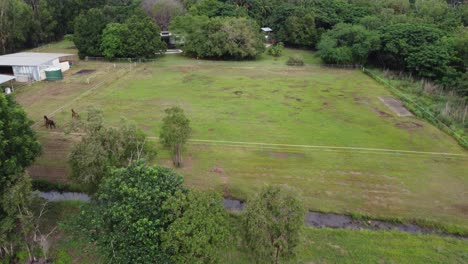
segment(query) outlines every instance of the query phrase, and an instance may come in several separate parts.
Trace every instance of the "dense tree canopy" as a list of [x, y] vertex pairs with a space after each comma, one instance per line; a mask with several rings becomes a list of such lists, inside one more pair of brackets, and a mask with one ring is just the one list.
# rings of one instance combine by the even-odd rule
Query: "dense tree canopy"
[[[188, 32], [185, 42], [184, 51], [187, 55], [200, 58], [231, 59], [253, 59], [264, 51], [263, 39], [259, 31], [258, 25], [252, 20], [245, 18], [221, 18], [193, 17], [189, 17], [196, 22], [192, 23], [175, 22], [174, 30], [178, 30], [177, 25], [181, 25], [186, 27], [179, 29]], [[199, 26], [197, 30], [192, 25]]]
[[34, 132], [31, 127], [32, 121], [27, 118], [25, 113], [21, 107], [17, 104], [12, 96], [6, 96], [0, 92], [0, 249], [0, 259], [3, 258], [4, 248], [10, 249], [6, 254], [14, 255], [15, 252], [21, 244], [21, 238], [17, 231], [21, 228], [21, 222], [19, 218], [20, 211], [29, 206], [31, 198], [31, 185], [29, 176], [25, 173], [25, 169], [30, 165], [40, 153], [41, 147]]
[[182, 177], [171, 170], [160, 166], [150, 168], [139, 161], [126, 168], [113, 170], [112, 175], [103, 184], [90, 208], [82, 213], [86, 220], [82, 222], [97, 241], [99, 246], [112, 262], [119, 263], [217, 263], [219, 249], [227, 243], [230, 235], [225, 211], [221, 204], [221, 196], [214, 194], [188, 190], [184, 187]]
[[0, 92], [0, 194], [3, 194], [4, 190], [15, 183], [17, 179], [24, 171], [26, 167], [30, 166], [35, 159], [41, 152], [41, 147], [34, 132], [31, 127], [32, 121], [28, 119], [24, 111], [16, 102], [12, 96], [6, 96]]
[[365, 64], [370, 53], [379, 50], [380, 46], [380, 42], [378, 32], [370, 31], [359, 25], [343, 24], [337, 24], [334, 28], [323, 35], [319, 44], [318, 43], [319, 54], [326, 63], [337, 64]]
[[166, 49], [165, 42], [161, 41], [159, 27], [148, 17], [139, 18], [141, 17], [134, 15], [128, 19], [125, 23], [109, 23], [103, 31], [103, 34], [101, 42], [101, 50], [104, 56], [110, 58], [152, 58]]

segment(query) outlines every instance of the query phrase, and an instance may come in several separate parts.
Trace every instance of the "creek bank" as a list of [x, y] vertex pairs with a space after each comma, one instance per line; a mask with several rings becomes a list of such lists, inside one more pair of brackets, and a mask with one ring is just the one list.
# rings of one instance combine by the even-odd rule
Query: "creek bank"
[[[426, 227], [419, 226], [414, 224], [398, 223], [388, 221], [376, 220], [369, 220], [355, 219], [347, 215], [329, 213], [313, 212], [310, 211], [306, 213], [305, 225], [310, 227], [321, 228], [346, 229], [351, 230], [371, 230], [375, 231], [379, 230], [392, 231], [399, 231], [414, 234], [431, 234], [445, 237], [449, 237], [458, 239], [467, 240], [468, 237], [460, 236], [444, 233], [442, 233], [438, 230]], [[86, 193], [63, 192], [50, 191], [52, 192], [40, 192], [39, 195], [42, 198], [52, 202], [65, 201], [74, 201], [89, 202], [90, 198]], [[233, 199], [225, 198], [223, 202], [224, 208], [232, 212], [239, 213], [245, 208], [245, 202]]]
[[[307, 211], [305, 219], [305, 225], [310, 227], [321, 228], [346, 229], [351, 230], [371, 230], [375, 231], [379, 230], [388, 231], [399, 231], [414, 234], [429, 234], [465, 240], [467, 241], [468, 237], [444, 233], [443, 233], [436, 229], [421, 226], [413, 224], [400, 223], [390, 222], [392, 221], [355, 219], [348, 215], [330, 213], [326, 213]], [[244, 209], [245, 205], [243, 201], [232, 199], [224, 199], [223, 205], [228, 210], [234, 212], [240, 212]]]

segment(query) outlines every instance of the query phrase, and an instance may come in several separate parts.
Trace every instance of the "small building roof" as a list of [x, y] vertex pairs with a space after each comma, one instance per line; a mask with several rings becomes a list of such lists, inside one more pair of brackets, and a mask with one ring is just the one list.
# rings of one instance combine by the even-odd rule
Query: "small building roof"
[[45, 64], [53, 60], [60, 58], [60, 57], [73, 56], [73, 54], [55, 53], [49, 53], [27, 52], [20, 52], [22, 53], [17, 53], [0, 56], [0, 66], [37, 66]]
[[265, 32], [272, 32], [273, 30], [269, 27], [262, 27], [261, 30]]
[[14, 79], [16, 78], [13, 76], [8, 75], [4, 75], [0, 74], [0, 84], [7, 82]]

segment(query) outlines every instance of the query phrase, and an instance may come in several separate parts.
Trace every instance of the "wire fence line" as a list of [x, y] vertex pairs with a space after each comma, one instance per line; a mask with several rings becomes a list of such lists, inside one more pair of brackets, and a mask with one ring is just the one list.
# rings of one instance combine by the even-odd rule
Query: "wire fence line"
[[[77, 101], [88, 95], [95, 90], [107, 84], [109, 84], [121, 78], [127, 74], [135, 68], [130, 66], [131, 67], [124, 68], [124, 73], [120, 75], [116, 78], [112, 76], [109, 77], [103, 80], [85, 91], [58, 108], [48, 114], [47, 116], [52, 117], [57, 113], [61, 111], [65, 108], [70, 106]], [[40, 120], [32, 125], [33, 128], [38, 126], [38, 125], [42, 123]]]
[[[370, 153], [393, 154], [411, 154], [424, 155], [437, 156], [452, 157], [467, 158], [468, 156], [464, 154], [441, 152], [419, 151], [392, 149], [379, 148], [357, 147], [336, 146], [316, 145], [292, 144], [271, 143], [259, 142], [234, 141], [224, 140], [193, 139], [188, 139], [188, 143], [194, 145], [207, 145], [227, 147], [256, 148], [275, 150], [301, 151], [308, 150], [333, 151], [344, 151], [356, 153]], [[82, 136], [86, 135], [86, 133], [78, 132], [73, 132], [69, 133], [49, 131], [37, 131], [37, 133], [46, 134]], [[146, 138], [150, 141], [155, 142], [159, 141], [159, 137], [149, 136]]]
[[434, 113], [423, 106], [419, 104], [385, 80], [373, 73], [369, 70], [363, 67], [362, 66], [362, 71], [373, 79], [389, 88], [392, 92], [404, 102], [406, 106], [409, 106], [410, 110], [414, 107], [420, 111], [412, 111], [417, 115], [423, 118], [428, 120], [437, 126], [450, 135], [457, 139], [463, 147], [468, 148], [468, 142], [465, 138], [452, 128], [436, 117]]

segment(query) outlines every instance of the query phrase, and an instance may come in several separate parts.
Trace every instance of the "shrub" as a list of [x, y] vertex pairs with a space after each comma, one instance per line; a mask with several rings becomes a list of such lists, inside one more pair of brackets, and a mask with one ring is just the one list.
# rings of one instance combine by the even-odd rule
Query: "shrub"
[[67, 34], [64, 36], [64, 40], [71, 41], [73, 41], [73, 34]]
[[280, 57], [282, 54], [284, 50], [284, 44], [281, 42], [278, 43], [268, 48], [267, 53], [272, 56], [275, 57]]
[[292, 66], [304, 66], [304, 61], [302, 57], [298, 55], [294, 55], [290, 57], [289, 57], [288, 61], [286, 63], [287, 65]]

